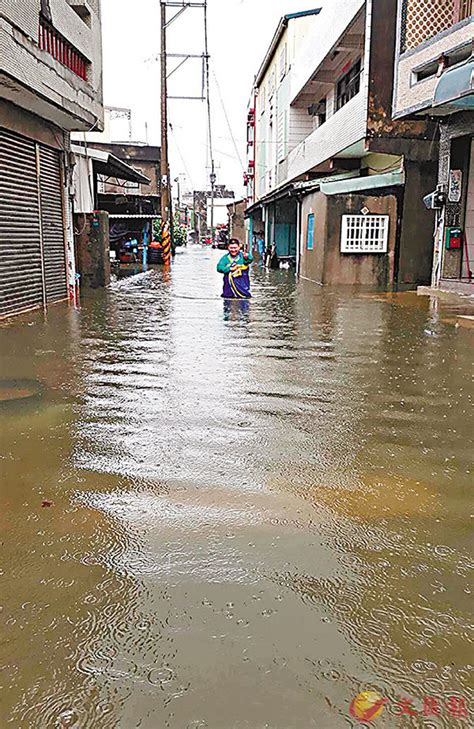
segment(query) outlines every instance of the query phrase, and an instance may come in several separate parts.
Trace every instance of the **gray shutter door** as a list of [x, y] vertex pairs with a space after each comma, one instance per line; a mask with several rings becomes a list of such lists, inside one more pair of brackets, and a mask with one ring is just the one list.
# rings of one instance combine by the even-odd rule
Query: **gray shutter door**
[[34, 142], [4, 129], [0, 129], [0, 316], [16, 313], [37, 306], [41, 306], [43, 302], [40, 219], [36, 167], [36, 148]]
[[63, 300], [67, 298], [66, 261], [65, 254], [65, 239], [60, 156], [57, 151], [41, 145], [40, 150], [40, 179], [41, 211], [44, 263], [46, 298], [47, 303]]

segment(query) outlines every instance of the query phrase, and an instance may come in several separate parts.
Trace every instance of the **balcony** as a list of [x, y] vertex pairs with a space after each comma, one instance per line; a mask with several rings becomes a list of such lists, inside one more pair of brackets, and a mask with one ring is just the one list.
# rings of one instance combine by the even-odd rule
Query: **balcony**
[[64, 38], [61, 34], [42, 18], [40, 18], [39, 28], [38, 43], [41, 50], [45, 50], [56, 60], [84, 80], [87, 80], [89, 63], [81, 53]]
[[474, 0], [432, 0], [428, 3], [424, 0], [402, 0], [401, 53], [414, 49], [426, 41], [447, 30], [457, 23], [470, 17], [474, 11]]
[[323, 124], [302, 141], [297, 147], [290, 152], [288, 166], [288, 180], [292, 180], [310, 171], [314, 168], [333, 157], [342, 156], [346, 157], [351, 156], [360, 157], [364, 152], [364, 142], [366, 134], [367, 114], [367, 107], [366, 94], [361, 90], [358, 94], [334, 114]]

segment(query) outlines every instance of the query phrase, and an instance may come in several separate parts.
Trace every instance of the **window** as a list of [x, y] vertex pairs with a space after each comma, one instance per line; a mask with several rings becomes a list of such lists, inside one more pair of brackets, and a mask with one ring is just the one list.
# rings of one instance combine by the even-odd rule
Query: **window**
[[389, 225], [389, 215], [368, 215], [342, 215], [341, 239], [341, 243], [340, 247], [341, 253], [387, 253]]
[[472, 56], [472, 43], [460, 46], [445, 54], [429, 61], [413, 70], [412, 75], [412, 83], [417, 83], [426, 79], [439, 75], [446, 69], [466, 61]]
[[307, 220], [306, 243], [306, 248], [308, 251], [313, 250], [314, 246], [314, 214], [310, 213], [312, 214], [308, 214]]
[[268, 85], [268, 96], [269, 100], [271, 99], [275, 91], [275, 82], [276, 84], [275, 75], [275, 70], [273, 70], [270, 75]]
[[361, 67], [361, 60], [360, 58], [340, 80], [337, 85], [337, 91], [336, 110], [340, 109], [359, 93], [360, 89]]
[[460, 0], [459, 13], [459, 21], [467, 18], [474, 14], [474, 4], [473, 0]]
[[91, 27], [91, 14], [88, 6], [85, 0], [67, 0], [70, 6], [83, 21], [88, 27]]
[[266, 103], [266, 88], [263, 84], [260, 88], [259, 93], [259, 101], [260, 111], [262, 115], [265, 111]]

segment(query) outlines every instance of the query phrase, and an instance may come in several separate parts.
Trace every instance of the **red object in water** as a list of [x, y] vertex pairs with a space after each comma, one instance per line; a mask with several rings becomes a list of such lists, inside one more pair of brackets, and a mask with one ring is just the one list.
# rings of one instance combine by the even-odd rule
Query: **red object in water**
[[46, 508], [50, 507], [54, 505], [54, 502], [47, 500], [43, 500], [41, 506], [43, 507], [41, 508]]
[[122, 263], [129, 263], [133, 262], [133, 257], [131, 253], [126, 252], [122, 252], [120, 253], [119, 254], [119, 261]]

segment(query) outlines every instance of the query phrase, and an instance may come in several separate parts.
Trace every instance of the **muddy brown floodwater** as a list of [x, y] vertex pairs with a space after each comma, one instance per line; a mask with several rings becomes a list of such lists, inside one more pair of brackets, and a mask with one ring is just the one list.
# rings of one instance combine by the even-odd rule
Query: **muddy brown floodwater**
[[[413, 293], [389, 295], [329, 289], [303, 282], [296, 286], [291, 272], [254, 270], [254, 300], [230, 305], [219, 298], [221, 279], [214, 269], [218, 253], [196, 248], [179, 252], [170, 275], [155, 270], [121, 280], [86, 299], [80, 312], [54, 306], [45, 321], [39, 313], [0, 327], [1, 379], [7, 398], [0, 404], [2, 421], [1, 493], [3, 612], [1, 726], [145, 729], [320, 729], [356, 726], [348, 708], [356, 693], [371, 688], [389, 700], [376, 727], [467, 727], [473, 720], [452, 715], [469, 696], [471, 587], [469, 582], [473, 438], [471, 377], [474, 330], [454, 325], [463, 307], [436, 304]], [[398, 700], [409, 697], [417, 717], [396, 716]], [[423, 716], [424, 697], [439, 699], [439, 713]], [[11, 396], [16, 382], [22, 399]]]

